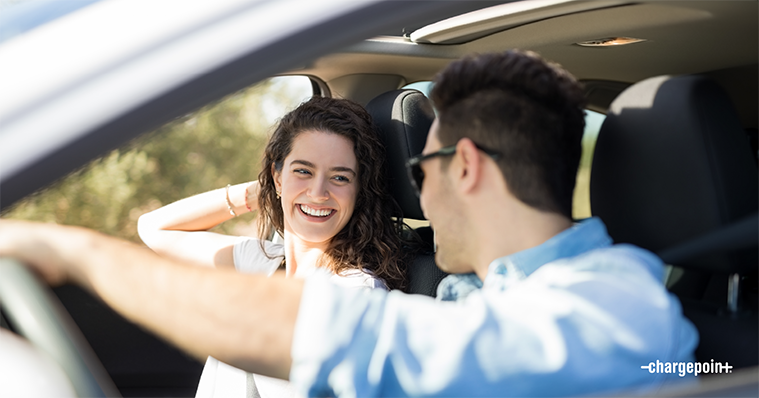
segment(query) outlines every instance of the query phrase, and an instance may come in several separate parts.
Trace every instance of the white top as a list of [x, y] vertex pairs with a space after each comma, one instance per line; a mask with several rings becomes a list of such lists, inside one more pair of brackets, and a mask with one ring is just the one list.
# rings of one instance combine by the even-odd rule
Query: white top
[[[244, 273], [263, 274], [270, 276], [277, 270], [284, 256], [284, 245], [280, 243], [275, 243], [267, 240], [263, 241], [266, 253], [265, 255], [261, 248], [259, 239], [244, 236], [238, 238], [233, 247], [233, 259], [235, 268], [239, 271]], [[268, 258], [266, 254], [274, 258], [272, 259]]]
[[[295, 391], [287, 381], [249, 373], [221, 362], [212, 357], [208, 357], [196, 393], [196, 398], [247, 397], [256, 396], [265, 397], [296, 397]], [[279, 267], [284, 256], [284, 244], [264, 240], [265, 253], [261, 250], [260, 239], [248, 237], [239, 237], [233, 247], [233, 259], [236, 270], [245, 273], [272, 275]], [[376, 288], [388, 290], [384, 282], [367, 271], [354, 269], [345, 272], [341, 275], [334, 275], [329, 279], [332, 283], [341, 286], [367, 290]]]
[[[240, 237], [235, 244], [233, 248], [233, 258], [235, 267], [238, 271], [246, 273], [262, 273], [270, 276], [277, 270], [284, 256], [284, 244], [273, 242], [266, 240], [264, 242], [266, 253], [274, 259], [269, 258], [261, 249], [260, 240], [256, 238], [246, 237]], [[380, 279], [371, 274], [368, 270], [351, 269], [340, 275], [334, 275], [330, 280], [334, 283], [344, 287], [367, 288], [380, 288], [388, 291], [386, 284]]]

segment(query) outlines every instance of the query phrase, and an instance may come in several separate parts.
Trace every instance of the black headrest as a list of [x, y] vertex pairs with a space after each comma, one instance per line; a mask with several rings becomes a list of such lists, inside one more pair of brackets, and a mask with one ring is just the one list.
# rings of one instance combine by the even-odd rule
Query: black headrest
[[[631, 86], [613, 101], [596, 143], [591, 175], [591, 207], [593, 214], [602, 217], [614, 241], [632, 243], [656, 252], [666, 249], [727, 225], [757, 211], [758, 195], [757, 169], [743, 129], [731, 102], [724, 91], [713, 81], [700, 76], [668, 77], [650, 78]], [[718, 269], [733, 272], [736, 254], [694, 260], [692, 266], [714, 269], [714, 261], [720, 264]], [[699, 261], [710, 261], [712, 265], [700, 265]]]
[[425, 219], [419, 204], [419, 200], [408, 180], [405, 164], [408, 159], [420, 153], [425, 145], [426, 137], [434, 117], [430, 101], [419, 90], [403, 89], [385, 93], [370, 101], [366, 108], [379, 128], [381, 137], [386, 147], [387, 153], [390, 192], [402, 209], [404, 217], [421, 220]]

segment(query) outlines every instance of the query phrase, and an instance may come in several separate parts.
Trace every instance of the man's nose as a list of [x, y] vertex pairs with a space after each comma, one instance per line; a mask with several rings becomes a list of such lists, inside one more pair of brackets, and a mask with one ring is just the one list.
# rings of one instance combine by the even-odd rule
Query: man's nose
[[420, 203], [420, 207], [424, 216], [428, 221], [429, 219], [429, 217], [426, 211], [424, 192], [421, 190], [421, 186], [420, 189], [420, 197], [419, 195]]

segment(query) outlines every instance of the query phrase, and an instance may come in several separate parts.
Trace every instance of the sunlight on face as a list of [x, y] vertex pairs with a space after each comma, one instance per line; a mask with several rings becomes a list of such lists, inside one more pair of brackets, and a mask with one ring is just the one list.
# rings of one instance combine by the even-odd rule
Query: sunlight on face
[[358, 187], [358, 163], [350, 140], [340, 135], [313, 130], [309, 130], [298, 135], [294, 140], [292, 150], [286, 158], [281, 173], [275, 173], [276, 186], [281, 193], [281, 201], [283, 208], [285, 229], [306, 244], [323, 244], [328, 242], [349, 222], [354, 210]]
[[[437, 266], [447, 273], [462, 273], [473, 272], [469, 260], [471, 256], [471, 246], [463, 243], [465, 237], [462, 233], [466, 224], [461, 213], [455, 210], [461, 208], [461, 204], [457, 200], [457, 196], [446, 176], [446, 172], [441, 165], [441, 158], [437, 157], [423, 162], [421, 166], [425, 176], [421, 189], [420, 204], [425, 216], [429, 221], [435, 232], [434, 239], [436, 247], [435, 258]], [[426, 154], [437, 152], [443, 146], [438, 138], [439, 124], [436, 118], [431, 126], [425, 146], [422, 152]]]

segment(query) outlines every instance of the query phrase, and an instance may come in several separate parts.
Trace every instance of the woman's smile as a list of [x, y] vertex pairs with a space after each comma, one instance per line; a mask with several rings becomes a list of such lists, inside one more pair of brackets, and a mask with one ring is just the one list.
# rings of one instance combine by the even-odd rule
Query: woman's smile
[[308, 220], [314, 222], [323, 222], [328, 220], [337, 213], [336, 209], [311, 206], [304, 204], [295, 205], [300, 211], [303, 216]]

